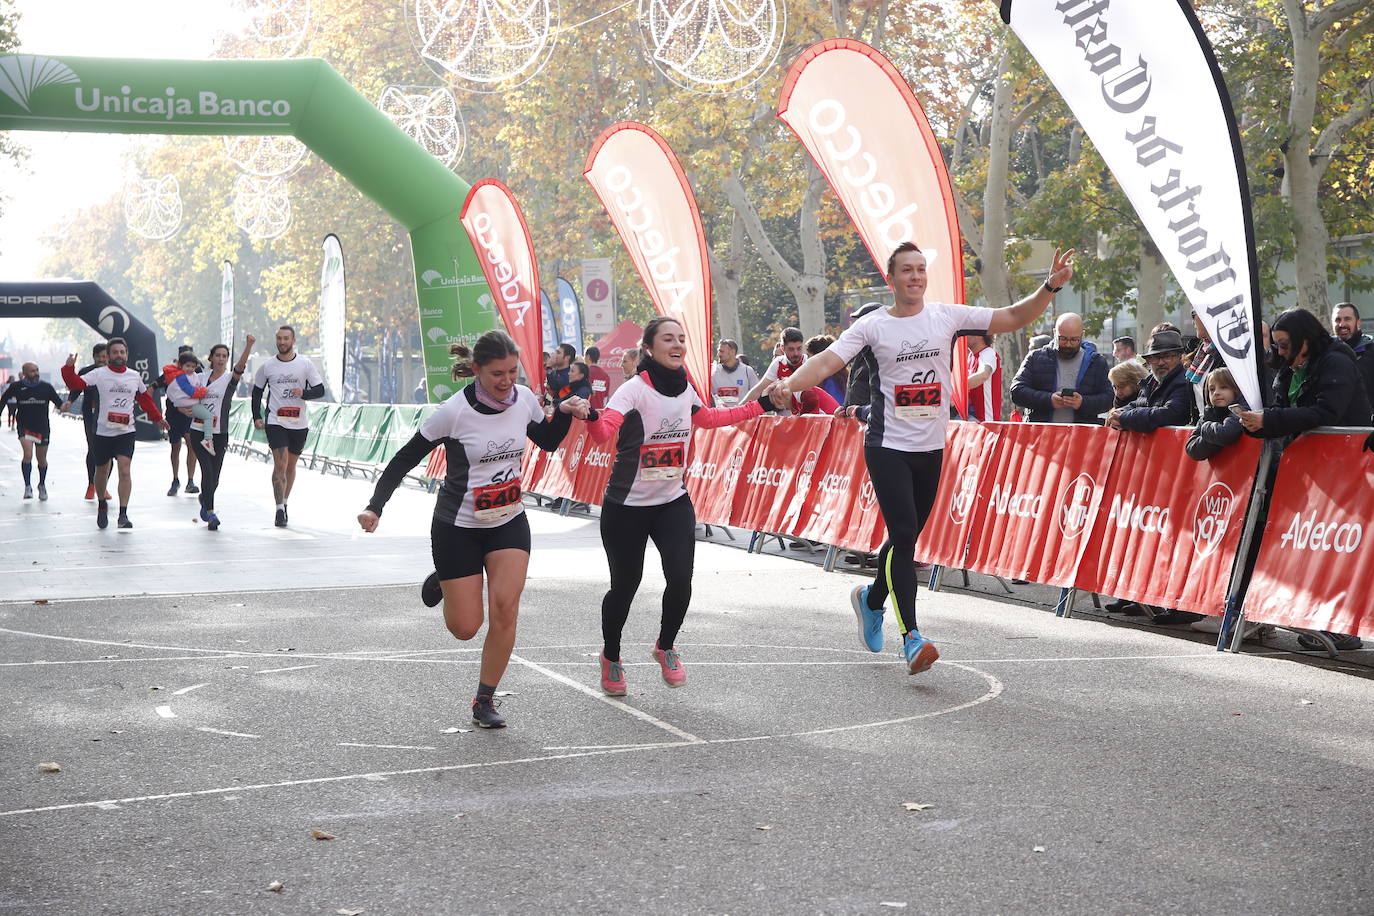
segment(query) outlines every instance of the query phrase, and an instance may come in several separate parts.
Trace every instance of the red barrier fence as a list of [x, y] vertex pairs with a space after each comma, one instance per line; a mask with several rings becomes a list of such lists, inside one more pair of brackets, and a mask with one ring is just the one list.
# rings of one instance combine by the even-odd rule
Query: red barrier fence
[[[917, 557], [937, 564], [1106, 594], [1154, 605], [1216, 615], [1223, 613], [1231, 568], [1239, 546], [1262, 444], [1248, 437], [1209, 461], [1194, 462], [1183, 453], [1188, 429], [1163, 429], [1150, 434], [1123, 433], [1099, 427], [1045, 424], [952, 422], [947, 433], [944, 465], [933, 511], [917, 545]], [[850, 419], [762, 417], [734, 427], [694, 431], [687, 481], [699, 521], [799, 537], [856, 551], [876, 551], [885, 533], [862, 453], [863, 427]], [[1374, 635], [1374, 539], [1363, 536], [1374, 517], [1374, 457], [1360, 453], [1364, 435], [1304, 435], [1283, 454], [1246, 615], [1264, 623]], [[562, 447], [550, 454], [528, 447], [521, 475], [525, 491], [599, 504], [614, 460], [614, 443], [593, 444], [582, 422], [576, 420]]]
[[1246, 618], [1286, 626], [1374, 636], [1374, 606], [1370, 606], [1374, 583], [1374, 540], [1367, 529], [1374, 524], [1374, 457], [1362, 452], [1365, 433], [1355, 435], [1311, 434], [1301, 437], [1286, 450], [1281, 458], [1260, 550], [1245, 604]]

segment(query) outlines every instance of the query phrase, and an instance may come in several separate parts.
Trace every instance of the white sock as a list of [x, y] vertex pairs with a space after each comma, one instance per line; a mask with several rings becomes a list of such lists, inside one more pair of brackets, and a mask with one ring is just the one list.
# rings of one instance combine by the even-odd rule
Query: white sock
[[286, 506], [285, 502], [282, 502], [277, 504], [277, 508], [280, 510], [285, 510]]

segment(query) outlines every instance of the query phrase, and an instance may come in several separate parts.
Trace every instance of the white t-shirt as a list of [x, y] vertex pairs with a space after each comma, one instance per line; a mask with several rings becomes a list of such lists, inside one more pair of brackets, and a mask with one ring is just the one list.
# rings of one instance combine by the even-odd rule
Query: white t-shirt
[[260, 365], [255, 374], [253, 385], [264, 390], [265, 422], [290, 429], [309, 429], [308, 410], [305, 399], [289, 395], [291, 390], [298, 388], [303, 390], [323, 383], [322, 377], [310, 359], [298, 353], [290, 360], [284, 361], [274, 356]]
[[948, 421], [952, 339], [959, 330], [986, 330], [994, 312], [989, 308], [927, 302], [920, 313], [907, 317], [895, 317], [888, 308], [877, 309], [852, 324], [828, 350], [848, 363], [866, 346], [870, 348], [871, 412], [864, 445], [877, 446], [907, 452], [922, 452], [942, 450]]
[[622, 384], [611, 397], [606, 409], [616, 410], [625, 416], [617, 439], [617, 451], [605, 495], [605, 503], [633, 506], [664, 505], [680, 497], [686, 490], [685, 470], [688, 466], [693, 412], [703, 406], [693, 386], [689, 384], [677, 397], [668, 397], [657, 391], [640, 375]]
[[537, 398], [529, 388], [516, 385], [517, 402], [500, 413], [482, 413], [473, 405], [472, 386], [467, 386], [447, 399], [419, 428], [420, 435], [434, 444], [445, 443], [448, 465], [447, 473], [436, 503], [435, 520], [465, 528], [491, 528], [500, 526], [523, 512], [521, 466], [529, 425], [544, 422], [545, 416]]
[[741, 361], [738, 361], [733, 369], [727, 369], [719, 362], [713, 364], [711, 383], [712, 387], [711, 394], [717, 407], [729, 407], [738, 405], [743, 397], [757, 385], [759, 380], [754, 369]]
[[[210, 381], [211, 369], [189, 376], [191, 383], [206, 388], [206, 394], [199, 402], [210, 410], [214, 417], [211, 434], [226, 432], [223, 414], [225, 405], [232, 396], [234, 373], [228, 369], [212, 382]], [[193, 419], [191, 425], [192, 430], [206, 432], [203, 420]]]
[[95, 388], [98, 393], [98, 408], [96, 416], [96, 435], [108, 437], [121, 436], [135, 431], [135, 397], [147, 390], [139, 373], [127, 368], [122, 372], [117, 372], [105, 365], [92, 370], [82, 377], [88, 388]]
[[1001, 387], [1002, 381], [1000, 356], [994, 347], [988, 345], [971, 357], [970, 376], [986, 368], [990, 372], [987, 380], [979, 387], [971, 390], [969, 394], [970, 410], [976, 412], [977, 417], [993, 421], [1000, 420], [1001, 402]]

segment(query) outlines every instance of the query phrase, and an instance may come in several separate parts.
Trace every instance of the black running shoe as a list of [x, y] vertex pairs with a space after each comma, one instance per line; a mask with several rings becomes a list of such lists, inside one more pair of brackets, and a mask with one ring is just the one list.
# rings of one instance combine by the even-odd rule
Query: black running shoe
[[282, 515], [283, 519], [289, 522], [289, 512], [288, 508], [284, 504], [282, 511]]
[[121, 513], [118, 518], [117, 523], [118, 528], [123, 529], [131, 529], [134, 527], [126, 514]]
[[220, 522], [217, 516], [214, 512], [210, 512], [207, 524], [208, 531], [216, 531], [220, 526]]
[[197, 494], [200, 492], [200, 488], [195, 484], [194, 480], [189, 480], [184, 489], [185, 494]]
[[443, 601], [443, 595], [437, 572], [431, 573], [422, 584], [421, 595], [422, 602], [428, 607], [434, 607]]
[[106, 529], [108, 525], [108, 508], [107, 504], [104, 500], [100, 500], [98, 504], [97, 517], [97, 525], [99, 529]]
[[279, 507], [275, 513], [275, 519], [274, 523], [276, 527], [283, 528], [287, 526], [287, 519], [285, 511]]
[[167, 496], [172, 497], [176, 496], [180, 487], [179, 479], [174, 478], [168, 491], [167, 492]]
[[496, 702], [491, 696], [480, 696], [472, 702], [472, 722], [482, 728], [504, 728], [507, 720], [495, 710]]

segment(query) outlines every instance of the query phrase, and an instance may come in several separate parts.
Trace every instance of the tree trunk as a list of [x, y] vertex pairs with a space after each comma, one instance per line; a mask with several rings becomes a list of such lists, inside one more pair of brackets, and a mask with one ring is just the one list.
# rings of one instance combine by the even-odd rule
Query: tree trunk
[[1295, 231], [1295, 263], [1298, 305], [1324, 316], [1328, 310], [1328, 293], [1326, 269], [1326, 250], [1329, 238], [1318, 200], [1321, 171], [1311, 156], [1311, 139], [1320, 70], [1319, 48], [1320, 34], [1311, 32], [1303, 5], [1297, 0], [1287, 0], [1288, 21], [1293, 47], [1293, 71], [1288, 120], [1289, 135], [1284, 146], [1285, 170], [1282, 191], [1292, 208]]
[[1009, 76], [1010, 54], [1004, 51], [1000, 59], [989, 121], [988, 169], [984, 195], [984, 212], [980, 266], [981, 286], [989, 308], [1008, 307], [1012, 302], [1010, 282], [1005, 260], [1007, 213], [1007, 190], [1011, 120], [1012, 88]]
[[716, 315], [720, 337], [740, 341], [741, 330], [738, 303], [744, 264], [746, 234], [743, 222], [738, 213], [732, 213], [730, 240], [724, 262], [716, 262], [720, 268], [719, 278], [714, 284], [716, 292]]
[[1164, 291], [1166, 272], [1166, 264], [1161, 254], [1147, 233], [1142, 230], [1139, 234], [1139, 277], [1137, 287], [1136, 319], [1137, 325], [1135, 334], [1138, 352], [1144, 352], [1150, 330], [1164, 320]]

